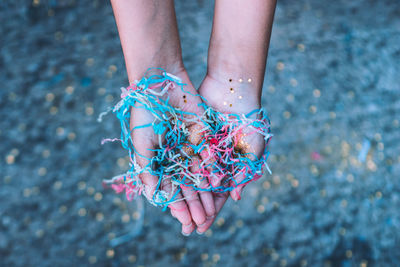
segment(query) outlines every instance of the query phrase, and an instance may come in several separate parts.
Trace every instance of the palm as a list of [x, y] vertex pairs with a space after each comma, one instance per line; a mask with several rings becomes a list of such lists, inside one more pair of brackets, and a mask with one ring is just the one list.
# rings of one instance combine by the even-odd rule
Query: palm
[[[152, 199], [156, 189], [161, 190], [167, 193], [167, 198], [170, 199], [176, 194], [178, 200], [183, 198], [187, 201], [177, 201], [169, 205], [172, 215], [178, 219], [182, 224], [182, 232], [188, 234], [194, 230], [195, 226], [192, 221], [200, 228], [205, 226], [208, 217], [213, 217], [215, 214], [215, 208], [213, 198], [210, 192], [203, 192], [199, 194], [191, 190], [183, 190], [177, 193], [178, 189], [171, 181], [171, 179], [163, 179], [160, 188], [156, 188], [159, 180], [158, 177], [149, 172], [144, 172], [139, 176], [145, 185], [145, 193], [147, 198]], [[153, 123], [155, 119], [153, 114], [139, 105], [132, 107], [130, 123], [133, 146], [135, 147], [137, 164], [142, 168], [149, 166], [150, 161], [155, 155], [155, 150], [161, 148], [165, 141], [164, 136], [159, 136], [152, 127], [147, 127], [141, 128], [137, 126], [149, 125]], [[180, 110], [190, 113], [201, 115], [203, 111], [199, 105], [201, 100], [193, 86], [190, 82], [185, 71], [173, 74], [180, 77], [186, 85], [183, 92], [180, 87], [175, 87], [170, 89], [166, 95], [159, 96], [165, 100], [168, 97], [170, 104]], [[197, 143], [199, 137], [192, 134], [189, 138], [190, 143]], [[191, 128], [197, 127], [195, 123]], [[192, 132], [189, 126], [189, 132]], [[201, 185], [206, 186], [206, 184]]]
[[[244, 83], [235, 83], [231, 81], [221, 81], [208, 76], [204, 80], [199, 90], [202, 97], [207, 100], [207, 104], [216, 110], [223, 113], [247, 114], [256, 109], [260, 108], [260, 105], [256, 98], [252, 99], [246, 92], [248, 84]], [[253, 129], [247, 128], [243, 131], [243, 136], [239, 137], [240, 140], [235, 148], [243, 154], [248, 154], [249, 159], [258, 158], [263, 154], [265, 146], [265, 141], [263, 135], [256, 133], [252, 133]], [[231, 191], [230, 195], [235, 200], [240, 199], [240, 193], [244, 186], [245, 185], [241, 185]], [[245, 177], [239, 173], [235, 174], [230, 174], [235, 178], [236, 182], [240, 182], [247, 177]], [[232, 182], [230, 186], [234, 186], [234, 182]]]

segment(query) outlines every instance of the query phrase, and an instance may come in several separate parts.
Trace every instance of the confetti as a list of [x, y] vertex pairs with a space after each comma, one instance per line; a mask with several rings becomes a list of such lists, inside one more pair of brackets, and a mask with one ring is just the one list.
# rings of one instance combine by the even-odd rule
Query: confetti
[[[174, 89], [179, 88], [186, 94], [194, 95], [185, 90], [181, 79], [158, 68], [151, 68], [147, 71], [162, 71], [161, 75], [144, 76], [140, 81], [136, 81], [126, 88], [121, 88], [121, 99], [112, 110], [119, 120], [121, 127], [121, 138], [106, 139], [102, 142], [119, 141], [129, 154], [130, 168], [126, 173], [104, 181], [104, 185], [110, 185], [116, 193], [125, 193], [129, 202], [142, 193], [151, 204], [166, 208], [171, 203], [181, 200], [176, 197], [182, 190], [187, 188], [197, 191], [211, 191], [217, 193], [222, 193], [260, 178], [265, 167], [270, 173], [267, 163], [268, 153], [268, 144], [272, 136], [270, 129], [270, 122], [263, 109], [257, 109], [247, 114], [223, 114], [206, 105], [207, 101], [203, 98], [204, 103], [199, 104], [204, 110], [203, 114], [199, 115], [183, 111], [169, 104], [169, 91]], [[160, 137], [157, 147], [153, 148], [155, 156], [149, 159], [138, 153], [133, 144], [131, 133], [135, 129], [147, 127]], [[258, 156], [253, 153], [245, 152], [238, 148], [238, 144], [243, 144], [243, 135], [260, 134], [264, 139], [266, 144], [262, 155]], [[137, 126], [130, 130], [131, 106], [139, 106], [147, 110], [154, 118], [153, 123]], [[148, 195], [139, 176], [145, 173], [152, 174], [159, 179], [153, 195]], [[201, 156], [202, 160], [198, 168], [193, 168], [195, 161], [194, 155]], [[165, 182], [172, 184], [172, 191], [164, 191], [161, 185]], [[139, 157], [146, 158], [149, 163], [145, 166], [140, 166], [137, 161]], [[191, 135], [202, 136], [201, 140], [195, 144], [190, 142]], [[189, 130], [189, 126], [195, 124], [201, 127], [190, 127], [197, 130]], [[237, 179], [244, 174], [244, 180]], [[200, 186], [205, 180], [206, 186]]]

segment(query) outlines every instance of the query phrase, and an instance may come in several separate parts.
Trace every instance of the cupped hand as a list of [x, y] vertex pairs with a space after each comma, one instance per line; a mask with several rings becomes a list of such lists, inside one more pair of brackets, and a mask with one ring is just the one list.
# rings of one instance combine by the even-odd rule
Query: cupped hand
[[[210, 75], [207, 75], [199, 89], [200, 95], [207, 101], [207, 105], [222, 113], [227, 114], [231, 113], [240, 115], [247, 114], [256, 109], [260, 109], [260, 96], [250, 93], [257, 91], [251, 89], [251, 80], [244, 80], [240, 78], [230, 77], [225, 79], [217, 78]], [[249, 159], [253, 160], [261, 156], [265, 147], [265, 138], [260, 134], [255, 132], [250, 126], [242, 130], [243, 132], [242, 136], [238, 137], [237, 144], [235, 148], [238, 151], [243, 155], [246, 154]], [[241, 184], [230, 192], [230, 196], [236, 201], [241, 199], [241, 193], [246, 184]], [[237, 184], [242, 182], [246, 178], [244, 172], [230, 174], [234, 177]], [[214, 196], [227, 198], [228, 195], [213, 194]], [[232, 180], [230, 186], [235, 187], [235, 182]], [[255, 114], [253, 119], [256, 119]]]
[[[197, 226], [200, 233], [204, 227], [211, 219], [215, 217], [217, 207], [211, 192], [205, 191], [198, 193], [189, 187], [181, 186], [181, 191], [177, 186], [173, 184], [170, 178], [168, 179], [163, 179], [160, 189], [168, 193], [170, 199], [176, 194], [176, 200], [168, 206], [171, 210], [171, 214], [182, 224], [182, 234], [189, 235]], [[163, 143], [164, 137], [159, 140], [159, 135], [155, 133], [152, 127], [147, 127], [141, 128], [140, 126], [153, 123], [154, 119], [152, 114], [138, 104], [132, 108], [131, 113], [130, 124], [132, 141], [136, 151], [135, 157], [138, 165], [142, 168], [149, 165], [150, 161], [155, 155], [155, 150], [160, 148], [160, 141]], [[201, 100], [189, 79], [186, 71], [181, 69], [170, 74], [172, 74], [182, 79], [185, 84], [183, 92], [179, 85], [169, 89], [167, 95], [159, 96], [163, 98], [169, 98], [169, 104], [183, 111], [201, 116], [204, 110], [199, 106]], [[145, 187], [145, 193], [148, 198], [152, 198], [155, 192], [159, 180], [158, 177], [148, 172], [145, 172], [139, 175]], [[201, 137], [196, 134], [192, 134], [188, 139], [192, 144], [196, 145]], [[194, 124], [188, 127], [189, 132], [195, 133], [199, 124]], [[207, 183], [204, 181], [199, 185], [206, 187]], [[196, 168], [198, 161], [194, 160], [196, 164], [191, 168]]]

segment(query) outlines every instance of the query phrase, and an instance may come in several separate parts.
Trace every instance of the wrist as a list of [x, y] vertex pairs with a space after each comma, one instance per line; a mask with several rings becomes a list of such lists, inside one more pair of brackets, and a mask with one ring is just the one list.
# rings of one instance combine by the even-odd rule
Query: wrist
[[171, 49], [159, 49], [161, 48], [153, 49], [148, 47], [145, 49], [141, 49], [138, 51], [146, 51], [140, 54], [130, 53], [124, 53], [127, 72], [130, 83], [140, 79], [144, 75], [148, 68], [154, 67], [161, 68], [170, 73], [176, 75], [185, 71], [180, 51], [179, 49], [175, 50]]
[[251, 85], [252, 82], [244, 79], [240, 82], [239, 79], [229, 78], [225, 79], [221, 79], [221, 76], [214, 76], [208, 73], [201, 85], [199, 89], [200, 95], [206, 100], [206, 104], [223, 113], [229, 113], [246, 114], [261, 107], [261, 96], [258, 90]]

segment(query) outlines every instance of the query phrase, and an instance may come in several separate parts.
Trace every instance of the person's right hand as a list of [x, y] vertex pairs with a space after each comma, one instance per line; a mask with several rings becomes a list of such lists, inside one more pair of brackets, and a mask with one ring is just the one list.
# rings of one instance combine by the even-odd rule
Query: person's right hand
[[[213, 197], [211, 192], [206, 191], [198, 193], [192, 190], [183, 186], [181, 192], [176, 196], [177, 201], [169, 204], [172, 216], [179, 220], [182, 225], [182, 234], [189, 235], [197, 226], [200, 233], [204, 227], [210, 220], [210, 218], [214, 218], [216, 213], [216, 208]], [[154, 121], [153, 115], [148, 111], [138, 106], [131, 109], [130, 127], [132, 131], [131, 135], [134, 146], [137, 152], [135, 155], [137, 164], [142, 168], [150, 164], [150, 159], [155, 156], [154, 149], [159, 149], [159, 135], [156, 134], [151, 126], [142, 128], [134, 128], [139, 126], [148, 124]], [[167, 95], [163, 96], [164, 98], [169, 97], [169, 104], [183, 111], [194, 113], [201, 116], [203, 112], [202, 108], [197, 105], [201, 103], [201, 100], [189, 79], [185, 69], [180, 69], [170, 74], [180, 77], [186, 85], [183, 89], [189, 93], [183, 92], [179, 86], [169, 89]], [[145, 186], [145, 193], [148, 198], [152, 198], [160, 178], [156, 176], [147, 172], [140, 174], [140, 178]], [[174, 195], [178, 189], [171, 183], [171, 179], [164, 179], [160, 189], [169, 193], [170, 197]], [[193, 134], [188, 138], [192, 144], [196, 145], [201, 137]], [[190, 125], [188, 131], [194, 133], [199, 124]], [[200, 186], [206, 186], [207, 184], [204, 180]], [[198, 161], [194, 160], [197, 165]], [[163, 143], [164, 136], [161, 141]]]

